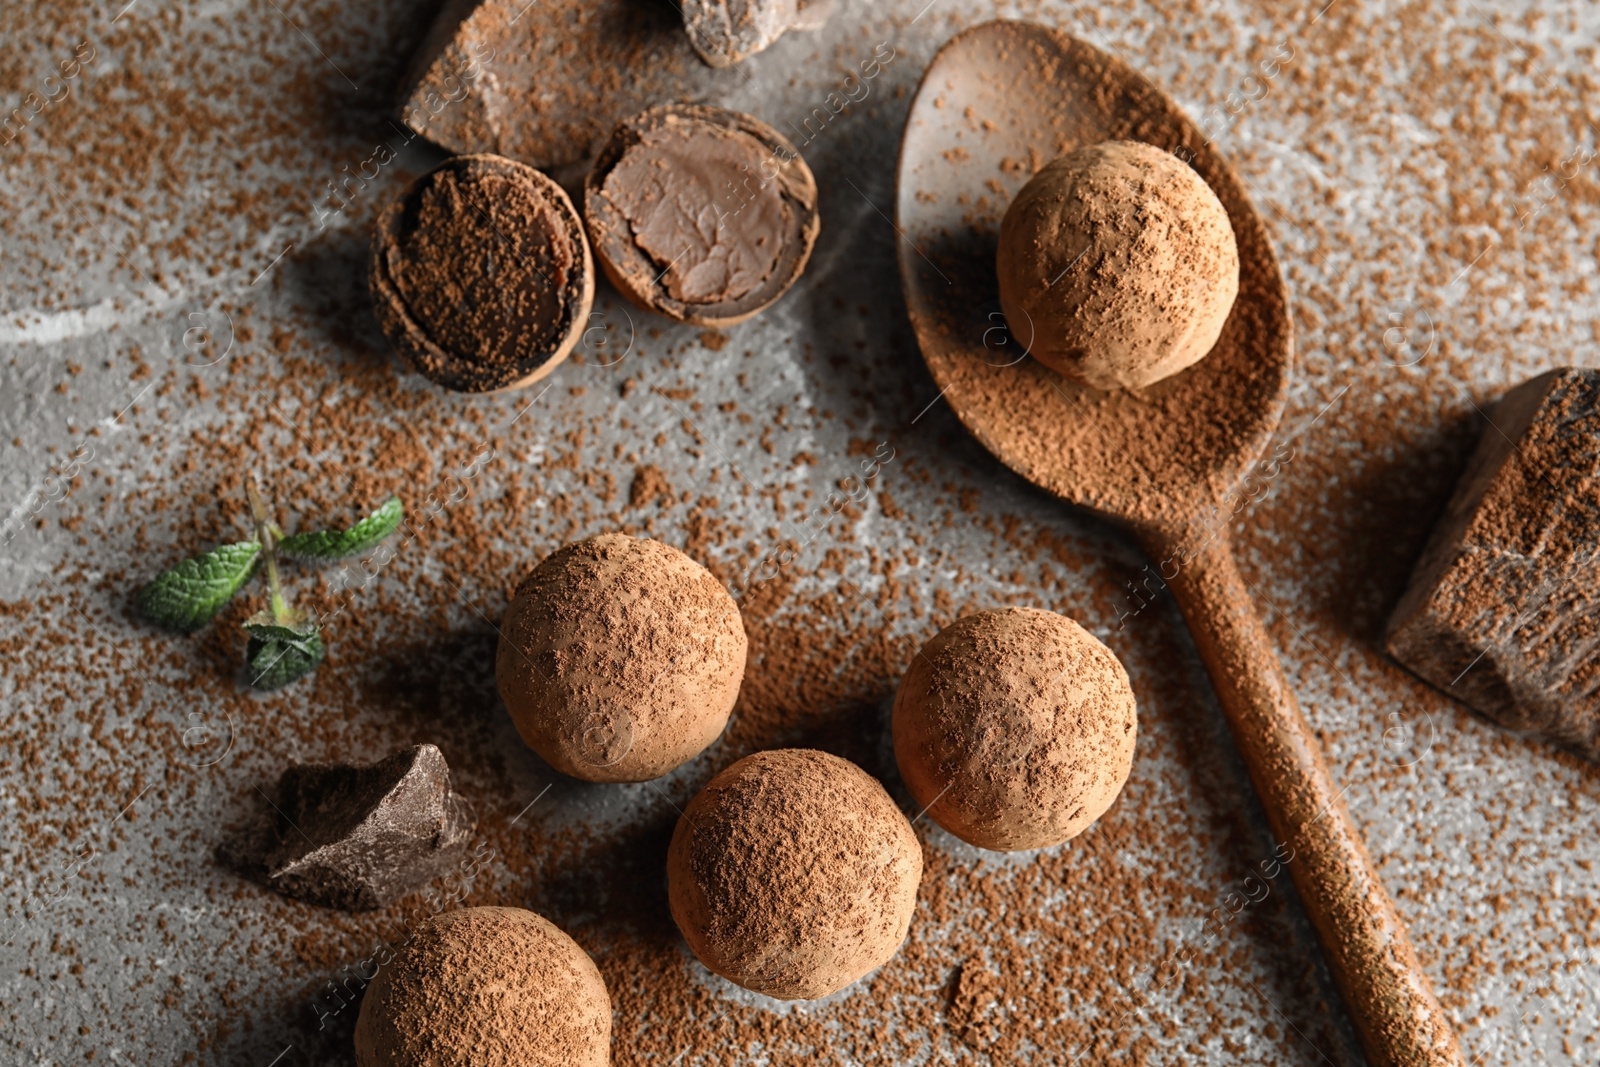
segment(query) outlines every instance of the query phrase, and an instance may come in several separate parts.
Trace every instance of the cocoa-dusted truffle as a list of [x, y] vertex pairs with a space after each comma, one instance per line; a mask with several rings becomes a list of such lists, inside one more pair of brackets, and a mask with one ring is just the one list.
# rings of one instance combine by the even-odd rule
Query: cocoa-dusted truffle
[[760, 752], [740, 760], [715, 777], [687, 806], [676, 827], [667, 857], [671, 913], [693, 952], [709, 969], [748, 989], [783, 999], [814, 999], [831, 994], [888, 962], [907, 935], [922, 869], [921, 847], [909, 823], [878, 782], [849, 761], [819, 751], [792, 749]]
[[1011, 336], [1047, 367], [1101, 389], [1142, 388], [1181, 371], [1206, 356], [1216, 342], [1238, 292], [1239, 256], [1229, 216], [1213, 191], [1194, 170], [1166, 151], [1137, 141], [1109, 141], [1080, 148], [1048, 164], [1027, 183], [1008, 208], [1002, 222], [997, 263], [1001, 302]]
[[588, 954], [564, 932], [534, 912], [516, 908], [474, 907], [445, 913], [423, 922], [392, 961], [382, 962], [362, 1001], [354, 1037], [358, 1067], [602, 1067], [610, 1063], [611, 1003], [602, 976]]
[[521, 163], [491, 154], [452, 158], [413, 183], [379, 218], [373, 239], [370, 287], [379, 324], [393, 347], [433, 382], [459, 391], [484, 392], [522, 387], [544, 377], [565, 359], [586, 325], [593, 298], [593, 265], [580, 220], [565, 192], [546, 175]]
[[558, 771], [595, 782], [641, 781], [661, 775], [701, 752], [721, 733], [738, 694], [748, 645], [736, 603], [717, 579], [681, 551], [652, 540], [606, 534], [563, 547], [540, 564], [521, 583], [506, 614], [495, 667], [500, 692], [523, 740]]
[[899, 688], [893, 708], [893, 743], [901, 776], [918, 804], [941, 826], [973, 845], [998, 851], [1053, 847], [1079, 833], [1110, 808], [1130, 772], [1136, 737], [1135, 702], [1125, 671], [1113, 653], [1075, 622], [1057, 613], [1027, 608], [1008, 608], [965, 616], [936, 634], [913, 660]]
[[678, 320], [723, 327], [747, 319], [777, 301], [801, 275], [818, 233], [817, 186], [809, 168], [788, 140], [752, 116], [715, 107], [674, 104], [651, 109], [620, 125], [602, 150], [585, 184], [584, 216], [591, 242], [608, 277], [634, 304]]

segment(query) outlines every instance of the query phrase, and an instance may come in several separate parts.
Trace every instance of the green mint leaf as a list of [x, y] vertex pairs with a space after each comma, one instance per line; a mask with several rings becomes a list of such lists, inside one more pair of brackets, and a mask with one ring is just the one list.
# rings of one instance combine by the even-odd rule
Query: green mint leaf
[[345, 531], [324, 530], [306, 534], [298, 534], [283, 538], [277, 547], [282, 554], [292, 558], [318, 561], [342, 558], [362, 553], [374, 547], [396, 530], [404, 515], [401, 497], [391, 496], [383, 505]]
[[158, 625], [185, 632], [199, 629], [213, 618], [253, 574], [261, 552], [261, 545], [255, 540], [226, 545], [183, 561], [160, 575], [136, 593], [135, 604], [140, 613]]
[[251, 686], [263, 690], [278, 689], [314, 671], [325, 657], [325, 647], [314, 623], [307, 630], [299, 626], [284, 626], [270, 622], [257, 626], [246, 625], [251, 634], [246, 654]]

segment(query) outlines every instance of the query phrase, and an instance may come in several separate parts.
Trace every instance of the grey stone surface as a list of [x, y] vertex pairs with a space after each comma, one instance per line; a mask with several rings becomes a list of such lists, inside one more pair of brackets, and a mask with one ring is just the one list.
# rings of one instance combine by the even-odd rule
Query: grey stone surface
[[[1296, 452], [1238, 519], [1241, 563], [1345, 795], [1476, 1066], [1591, 1062], [1600, 1029], [1594, 770], [1498, 731], [1399, 669], [1381, 650], [1381, 627], [1481, 425], [1476, 409], [1554, 362], [1597, 367], [1593, 196], [1588, 174], [1541, 192], [1527, 243], [1509, 239], [1541, 163], [1590, 143], [1581, 91], [1551, 105], [1547, 89], [1592, 79], [1595, 5], [1452, 2], [1408, 12], [1346, 0], [1320, 13], [1276, 4], [844, 2], [821, 32], [790, 35], [728, 72], [722, 105], [751, 111], [792, 137], [820, 181], [823, 231], [806, 276], [786, 299], [714, 352], [695, 348], [696, 331], [641, 317], [605, 289], [595, 307], [651, 354], [571, 361], [552, 378], [567, 410], [612, 427], [584, 449], [598, 463], [616, 446], [645, 448], [675, 486], [728, 485], [728, 464], [791, 504], [853, 470], [852, 438], [893, 439], [897, 457], [880, 478], [902, 510], [949, 520], [914, 528], [875, 502], [816, 537], [802, 563], [816, 568], [847, 525], [855, 546], [902, 562], [898, 589], [863, 568], [851, 577], [906, 608], [894, 626], [921, 634], [929, 603], [1034, 603], [1069, 611], [1122, 657], [1140, 701], [1141, 743], [1125, 805], [1141, 819], [1208, 831], [1137, 842], [1113, 858], [1135, 887], [1100, 913], [1181, 941], [1272, 848], [1180, 618], [1166, 597], [1121, 621], [1119, 594], [1145, 564], [1126, 539], [1020, 484], [966, 436], [932, 388], [903, 318], [890, 209], [896, 146], [910, 92], [936, 47], [958, 29], [997, 12], [1039, 18], [1118, 51], [1177, 97], [1246, 177], [1273, 232], [1297, 309], [1301, 362], [1281, 436]], [[553, 780], [494, 711], [480, 584], [437, 621], [439, 650], [402, 644], [345, 698], [245, 705], [253, 715], [193, 703], [183, 655], [130, 655], [142, 635], [118, 595], [180, 550], [190, 513], [128, 514], [124, 505], [157, 483], [204, 496], [187, 445], [229, 433], [284, 446], [341, 394], [341, 370], [366, 357], [339, 339], [352, 328], [372, 342], [361, 275], [372, 211], [438, 155], [414, 140], [335, 211], [328, 189], [390, 137], [393, 96], [434, 7], [419, 0], [331, 3], [134, 2], [8, 6], [0, 94], [9, 113], [85, 39], [97, 46], [91, 78], [137, 68], [143, 80], [106, 100], [73, 89], [31, 119], [34, 130], [0, 149], [0, 604], [0, 1060], [26, 1065], [214, 1063], [268, 1067], [349, 1062], [348, 1046], [320, 1042], [310, 999], [371, 949], [319, 948], [312, 919], [213, 863], [220, 827], [248, 813], [251, 790], [293, 760], [371, 759], [425, 736], [435, 718], [481, 716], [479, 755], [517, 788], [497, 796], [473, 765], [451, 761], [481, 820], [601, 830], [661, 823], [713, 766], [695, 764], [659, 784], [596, 791]], [[1175, 988], [1150, 991], [1122, 1022], [1148, 1041], [1154, 1063], [1358, 1063], [1304, 919], [1276, 893]], [[702, 445], [674, 436], [681, 415], [647, 387], [620, 399], [621, 374], [669, 387], [691, 382], [707, 409], [736, 398], [782, 446], [776, 458], [710, 418]], [[553, 885], [489, 862], [481, 876], [585, 938], [609, 889], [573, 875]], [[544, 479], [529, 509], [593, 498], [600, 490], [550, 460], [565, 447], [525, 418], [513, 458]], [[273, 392], [271, 416], [246, 426], [214, 386], [277, 382], [292, 357], [304, 389]], [[407, 378], [404, 399], [508, 424], [532, 398], [459, 399]], [[881, 40], [895, 51], [864, 97], [835, 115], [824, 102]], [[931, 850], [1001, 880], [1029, 859], [984, 855], [919, 824]], [[388, 573], [369, 592], [397, 628], [432, 603]], [[104, 161], [47, 132], [95, 123], [128, 149]], [[778, 525], [768, 495], [722, 492], [725, 509], [748, 529]], [[1477, 118], [1521, 107], [1528, 126], [1457, 152]], [[925, 1062], [987, 1060], [934, 1030]], [[1211, 904], [1174, 903], [1142, 881], [1158, 871]], [[681, 543], [692, 522], [686, 508], [662, 508], [658, 535]], [[1281, 40], [1296, 58], [1262, 91], [1262, 61]], [[738, 1054], [716, 1047], [681, 1050], [681, 1064], [725, 1062]], [[1278, 979], [1305, 972], [1318, 996], [1283, 997]], [[419, 581], [440, 582], [446, 566], [433, 556], [415, 564]], [[391, 698], [405, 686], [428, 695], [426, 715]], [[87, 171], [119, 174], [119, 190], [77, 181]], [[1064, 980], [1055, 1014], [1074, 1013], [1073, 985]], [[910, 1025], [887, 1003], [881, 1029]], [[192, 125], [185, 107], [227, 121]]]

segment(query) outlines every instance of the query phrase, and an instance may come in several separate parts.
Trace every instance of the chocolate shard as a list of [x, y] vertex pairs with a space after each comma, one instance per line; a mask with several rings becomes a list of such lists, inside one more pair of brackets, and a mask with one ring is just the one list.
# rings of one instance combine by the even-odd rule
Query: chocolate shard
[[451, 0], [440, 13], [417, 55], [400, 100], [401, 119], [436, 144], [457, 154], [494, 152], [546, 170], [589, 161], [601, 142], [620, 121], [658, 103], [722, 99], [746, 87], [745, 73], [709, 67], [694, 51], [674, 5], [633, 0]]
[[715, 67], [731, 66], [766, 49], [788, 30], [821, 28], [830, 13], [832, 0], [817, 0], [809, 5], [802, 0], [683, 0], [682, 10], [685, 30], [693, 47], [707, 63]]
[[457, 864], [473, 827], [464, 802], [451, 791], [448, 768], [440, 750], [429, 743], [402, 750], [374, 764], [295, 764], [282, 773], [272, 812], [218, 848], [219, 860], [285, 895], [349, 911], [383, 908]]
[[1390, 621], [1386, 647], [1396, 659], [1427, 681], [1504, 726], [1553, 741], [1600, 762], [1600, 582], [1596, 582], [1600, 543], [1600, 371], [1568, 368], [1550, 371], [1512, 390], [1499, 403]]

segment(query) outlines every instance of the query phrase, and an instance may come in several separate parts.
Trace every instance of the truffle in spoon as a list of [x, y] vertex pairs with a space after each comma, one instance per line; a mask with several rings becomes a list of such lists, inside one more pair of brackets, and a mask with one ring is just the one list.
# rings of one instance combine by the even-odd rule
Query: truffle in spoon
[[1239, 253], [1227, 211], [1206, 181], [1171, 153], [1142, 142], [1120, 140], [1082, 146], [1041, 168], [1015, 197], [1002, 220], [997, 259], [1000, 301], [1012, 336], [1049, 368], [1100, 389], [1144, 388], [1201, 360], [1215, 346], [1239, 289]]
[[460, 392], [489, 392], [522, 387], [547, 375], [566, 358], [586, 324], [593, 297], [593, 264], [577, 213], [561, 186], [534, 168], [496, 155], [454, 157], [416, 181], [380, 215], [372, 242], [370, 287], [377, 319], [392, 346], [429, 380]]
[[[961, 32], [933, 60], [911, 105], [901, 149], [897, 209], [900, 263], [910, 317], [932, 377], [963, 423], [1005, 464], [1040, 487], [1130, 529], [1144, 544], [1188, 621], [1275, 837], [1296, 850], [1289, 870], [1374, 1067], [1460, 1067], [1465, 1063], [1453, 1032], [1327, 767], [1231, 555], [1227, 521], [1239, 482], [1263, 453], [1283, 410], [1294, 355], [1287, 292], [1263, 222], [1248, 200], [1243, 182], [1170, 98], [1120, 60], [1048, 26], [997, 20]], [[1241, 260], [1239, 295], [1211, 354], [1188, 369], [1142, 390], [1096, 391], [996, 345], [985, 302], [995, 293], [995, 259], [1003, 207], [1026, 180], [1030, 166], [1103, 141], [1131, 139], [1152, 143], [1186, 160], [1226, 205]]]

